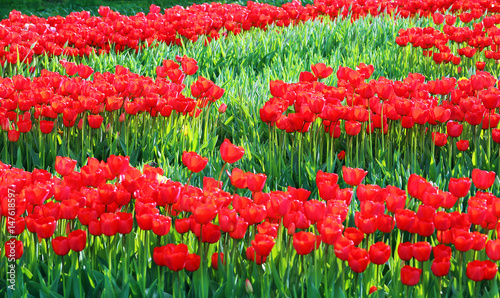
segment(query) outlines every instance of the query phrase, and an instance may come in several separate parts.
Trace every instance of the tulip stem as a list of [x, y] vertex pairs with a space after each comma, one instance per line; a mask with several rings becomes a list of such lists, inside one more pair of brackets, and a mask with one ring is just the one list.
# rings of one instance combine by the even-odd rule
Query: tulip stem
[[[491, 141], [492, 137], [491, 120], [491, 109], [489, 109], [488, 128], [489, 132], [488, 139], [488, 169], [491, 170], [492, 168], [491, 151]], [[477, 286], [477, 283], [476, 284]]]
[[220, 172], [217, 182], [217, 186], [218, 186], [220, 181], [221, 181], [222, 174], [227, 163], [228, 162], [225, 162]]

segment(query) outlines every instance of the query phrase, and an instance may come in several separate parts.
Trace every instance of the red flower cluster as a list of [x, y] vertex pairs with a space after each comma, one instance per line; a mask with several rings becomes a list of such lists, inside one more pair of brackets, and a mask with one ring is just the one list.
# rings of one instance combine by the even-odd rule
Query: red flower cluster
[[[394, 81], [383, 78], [367, 81], [374, 71], [373, 65], [360, 64], [355, 70], [342, 66], [337, 70], [338, 86], [329, 86], [319, 81], [318, 65], [312, 65], [313, 72], [302, 72], [298, 83], [287, 83], [279, 81], [270, 81], [270, 92], [273, 97], [268, 100], [260, 110], [260, 117], [262, 121], [290, 133], [296, 132], [305, 133], [312, 127], [314, 122], [320, 118], [325, 132], [335, 139], [341, 136], [341, 123], [344, 123], [344, 130], [347, 135], [354, 136], [362, 132], [364, 126], [367, 134], [379, 130], [387, 135], [389, 124], [398, 123], [405, 129], [410, 129], [416, 125], [423, 126], [428, 124], [437, 127], [446, 125], [446, 133], [432, 132], [432, 140], [436, 146], [446, 146], [449, 137], [457, 138], [461, 136], [464, 123], [473, 126], [480, 125], [482, 129], [495, 128], [500, 121], [500, 115], [496, 112], [500, 104], [500, 90], [494, 87], [497, 81], [490, 73], [480, 71], [469, 79], [444, 78], [425, 82], [425, 77], [420, 74], [411, 74], [402, 81]], [[468, 140], [459, 140], [456, 145], [461, 152], [469, 149]], [[494, 141], [500, 142], [499, 132], [493, 129], [492, 136]]]
[[[221, 98], [225, 90], [208, 80], [200, 76], [191, 86], [192, 99], [183, 95], [185, 87], [183, 83], [184, 76], [193, 74], [197, 71], [196, 60], [186, 57], [180, 58], [180, 65], [172, 60], [165, 60], [160, 68], [168, 68], [166, 73], [168, 80], [161, 74], [155, 79], [136, 74], [121, 66], [116, 66], [116, 73], [93, 73], [93, 80], [83, 79], [90, 76], [93, 70], [69, 62], [62, 62], [69, 76], [63, 76], [58, 73], [43, 70], [41, 76], [33, 79], [17, 76], [9, 78], [0, 79], [0, 118], [1, 128], [8, 133], [10, 141], [15, 142], [19, 139], [20, 133], [29, 133], [33, 127], [38, 128], [45, 134], [77, 125], [79, 129], [83, 128], [83, 123], [88, 124], [93, 129], [100, 129], [103, 123], [119, 118], [122, 123], [126, 116], [129, 118], [145, 112], [152, 117], [170, 117], [173, 111], [180, 114], [198, 116], [203, 108]], [[79, 70], [77, 77], [69, 77], [76, 74], [75, 69], [81, 69], [85, 68], [85, 75]]]

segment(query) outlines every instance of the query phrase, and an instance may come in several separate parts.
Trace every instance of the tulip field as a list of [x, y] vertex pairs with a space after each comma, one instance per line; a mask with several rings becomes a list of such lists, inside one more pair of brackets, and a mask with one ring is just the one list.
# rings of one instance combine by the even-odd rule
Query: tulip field
[[261, 3], [231, 4], [212, 3], [165, 7], [154, 5], [125, 15], [107, 6], [60, 15], [37, 16], [13, 9], [0, 25], [0, 297], [448, 297], [499, 297], [500, 245], [500, 0], [429, 0], [317, 0], [305, 3], [295, 0], [281, 5]]

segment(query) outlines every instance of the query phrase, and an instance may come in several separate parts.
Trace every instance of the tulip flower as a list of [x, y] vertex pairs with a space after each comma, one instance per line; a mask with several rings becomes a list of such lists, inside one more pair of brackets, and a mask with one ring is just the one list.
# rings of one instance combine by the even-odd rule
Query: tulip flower
[[68, 237], [59, 236], [57, 237], [52, 239], [51, 242], [54, 252], [58, 255], [63, 256], [68, 254], [70, 250], [68, 239]]
[[86, 245], [87, 233], [80, 229], [74, 231], [69, 234], [68, 238], [68, 242], [70, 249], [76, 252], [82, 251], [84, 249]]
[[195, 173], [201, 172], [206, 166], [208, 162], [208, 158], [200, 156], [195, 152], [190, 152], [184, 151], [182, 157], [182, 161], [185, 166], [191, 171]]
[[244, 154], [245, 151], [243, 147], [233, 145], [228, 139], [225, 139], [220, 148], [220, 151], [222, 159], [227, 163], [231, 164], [241, 159]]
[[469, 148], [469, 141], [467, 140], [461, 140], [456, 142], [457, 149], [460, 151], [467, 151]]
[[200, 266], [201, 258], [199, 255], [192, 253], [191, 254], [187, 254], [186, 259], [185, 265], [185, 269], [188, 271], [193, 272], [198, 270]]
[[381, 265], [388, 261], [391, 255], [391, 247], [383, 242], [378, 242], [370, 246], [369, 253], [370, 261], [375, 264], [377, 265]]
[[362, 169], [358, 168], [350, 168], [343, 166], [342, 169], [343, 178], [346, 183], [351, 186], [358, 186], [365, 177], [366, 176], [368, 172]]
[[348, 264], [351, 269], [355, 272], [357, 273], [361, 273], [365, 271], [367, 267], [370, 262], [370, 259], [366, 250], [361, 248], [355, 248], [349, 253], [348, 260]]
[[313, 249], [316, 241], [316, 237], [313, 233], [301, 231], [302, 232], [295, 233], [293, 236], [293, 246], [297, 253], [297, 254], [302, 255], [306, 255], [312, 252]]
[[472, 172], [472, 180], [477, 189], [486, 190], [492, 186], [495, 180], [496, 174], [495, 172], [491, 171], [492, 172], [485, 171], [478, 169], [473, 169]]
[[419, 282], [422, 271], [421, 269], [415, 268], [407, 265], [401, 268], [401, 282], [405, 285], [409, 286], [413, 286], [417, 284]]
[[468, 194], [470, 189], [471, 183], [470, 179], [466, 177], [462, 178], [450, 178], [449, 186], [449, 190], [452, 195], [456, 197], [464, 197]]
[[224, 253], [213, 253], [211, 257], [211, 263], [212, 267], [216, 270], [218, 269], [218, 267], [219, 259], [223, 266], [224, 264], [225, 266]]
[[265, 256], [267, 257], [270, 253], [275, 244], [275, 240], [271, 236], [260, 234], [255, 235], [255, 239], [251, 241], [251, 245], [255, 250], [258, 255]]

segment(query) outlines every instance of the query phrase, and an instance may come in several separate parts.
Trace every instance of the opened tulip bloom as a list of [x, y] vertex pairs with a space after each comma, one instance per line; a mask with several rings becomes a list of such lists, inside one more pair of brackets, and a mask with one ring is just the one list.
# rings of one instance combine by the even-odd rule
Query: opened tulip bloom
[[358, 186], [365, 177], [366, 176], [368, 172], [362, 169], [358, 168], [350, 168], [343, 166], [342, 169], [343, 178], [346, 183], [351, 186]]
[[230, 164], [234, 163], [242, 158], [245, 152], [244, 148], [242, 147], [233, 145], [228, 139], [225, 139], [220, 148], [220, 151], [222, 159], [226, 162]]
[[494, 171], [490, 171], [490, 172], [478, 169], [473, 169], [472, 172], [472, 180], [477, 189], [486, 190], [492, 186], [495, 180], [496, 174]]
[[316, 237], [313, 233], [301, 231], [302, 232], [295, 233], [293, 236], [293, 246], [297, 253], [297, 254], [302, 255], [306, 255], [312, 252], [316, 241]]
[[208, 158], [200, 156], [195, 152], [188, 152], [184, 151], [182, 157], [182, 161], [185, 166], [191, 171], [195, 173], [201, 172], [206, 166], [208, 162]]

